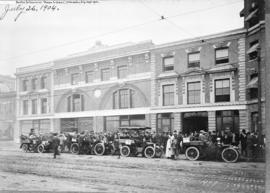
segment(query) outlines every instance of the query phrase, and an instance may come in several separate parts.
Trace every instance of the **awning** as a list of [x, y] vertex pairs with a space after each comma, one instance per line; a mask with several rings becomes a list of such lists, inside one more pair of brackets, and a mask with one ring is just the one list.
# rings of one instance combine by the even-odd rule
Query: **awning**
[[258, 88], [258, 77], [254, 77], [256, 78], [251, 79], [247, 86], [248, 89], [253, 88]]
[[247, 54], [249, 54], [258, 50], [256, 49], [259, 47], [259, 43], [257, 43], [255, 44], [250, 48], [248, 49]]
[[258, 9], [256, 9], [250, 13], [245, 19], [245, 21], [249, 21], [251, 18], [255, 16], [255, 15], [258, 11]]
[[243, 8], [240, 12], [240, 17], [244, 17], [245, 9]]

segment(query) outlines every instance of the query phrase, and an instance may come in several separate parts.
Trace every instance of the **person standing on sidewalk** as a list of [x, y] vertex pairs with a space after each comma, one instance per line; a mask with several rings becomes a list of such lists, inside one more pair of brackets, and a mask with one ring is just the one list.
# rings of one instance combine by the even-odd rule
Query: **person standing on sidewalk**
[[53, 149], [53, 154], [54, 152], [53, 157], [55, 160], [56, 156], [56, 155], [60, 155], [59, 148], [60, 143], [60, 139], [58, 138], [57, 133], [53, 133], [52, 145]]

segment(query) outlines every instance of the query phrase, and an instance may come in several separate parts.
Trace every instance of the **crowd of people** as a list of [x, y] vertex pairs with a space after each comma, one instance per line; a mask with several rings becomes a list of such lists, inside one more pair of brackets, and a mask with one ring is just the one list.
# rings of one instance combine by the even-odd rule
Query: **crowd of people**
[[[128, 138], [132, 136], [133, 137], [141, 139], [137, 141], [152, 142], [156, 144], [162, 148], [164, 153], [164, 157], [172, 159], [177, 159], [180, 153], [184, 153], [184, 149], [183, 144], [187, 141], [197, 141], [195, 140], [203, 141], [211, 145], [212, 144], [232, 145], [233, 146], [239, 147], [242, 157], [246, 158], [247, 161], [255, 161], [259, 158], [263, 157], [265, 145], [264, 138], [263, 136], [259, 136], [257, 132], [248, 132], [244, 129], [239, 133], [235, 133], [230, 131], [230, 129], [226, 129], [218, 133], [215, 131], [208, 131], [200, 130], [199, 132], [195, 131], [190, 133], [184, 133], [175, 131], [173, 132], [161, 132], [156, 133], [155, 131], [151, 132], [147, 131], [134, 135], [127, 132], [120, 133], [118, 132], [111, 133], [111, 132], [104, 133], [102, 132], [84, 131], [80, 133], [66, 133], [54, 134], [52, 139], [54, 151], [54, 157], [59, 154], [57, 146], [66, 146], [70, 149], [72, 138], [78, 139], [78, 143], [82, 144], [86, 142], [88, 144], [92, 144], [96, 141], [101, 141], [105, 143], [109, 143], [110, 142], [114, 143], [119, 137], [121, 135]], [[36, 135], [33, 128], [29, 135], [29, 139], [36, 137]]]

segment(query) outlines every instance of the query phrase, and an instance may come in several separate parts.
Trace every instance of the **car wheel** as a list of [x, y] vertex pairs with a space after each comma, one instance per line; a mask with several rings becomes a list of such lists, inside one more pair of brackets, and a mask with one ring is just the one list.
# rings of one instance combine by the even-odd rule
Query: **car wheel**
[[38, 153], [43, 153], [45, 149], [43, 144], [39, 144], [41, 145], [38, 145], [37, 150]]
[[160, 147], [156, 147], [155, 150], [155, 157], [160, 158], [162, 157], [163, 152], [161, 148]]
[[102, 143], [97, 143], [94, 147], [94, 151], [95, 155], [104, 155], [105, 149], [104, 144]]
[[185, 155], [188, 160], [194, 161], [198, 159], [200, 155], [200, 153], [197, 147], [195, 147], [191, 146], [193, 147], [188, 147], [185, 152]]
[[239, 157], [239, 155], [238, 151], [233, 148], [228, 147], [228, 148], [223, 149], [223, 150], [221, 154], [222, 160], [229, 163], [233, 163], [237, 161]]
[[127, 146], [123, 146], [120, 148], [120, 152], [121, 156], [126, 157], [128, 157], [130, 154], [130, 148]]
[[28, 145], [27, 144], [23, 144], [21, 148], [22, 148], [23, 152], [28, 152]]
[[74, 154], [79, 154], [79, 145], [76, 143], [75, 143], [71, 145], [71, 153]]
[[153, 158], [155, 155], [155, 151], [154, 147], [150, 146], [147, 146], [144, 151], [144, 154], [146, 158]]

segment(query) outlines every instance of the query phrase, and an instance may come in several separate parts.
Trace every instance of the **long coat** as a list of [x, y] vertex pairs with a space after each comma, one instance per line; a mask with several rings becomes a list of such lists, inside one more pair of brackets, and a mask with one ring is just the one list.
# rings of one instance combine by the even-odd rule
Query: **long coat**
[[169, 136], [168, 141], [167, 139], [166, 152], [165, 157], [168, 158], [170, 158], [173, 154], [174, 156], [174, 154], [173, 150], [172, 145], [174, 138], [174, 136]]

